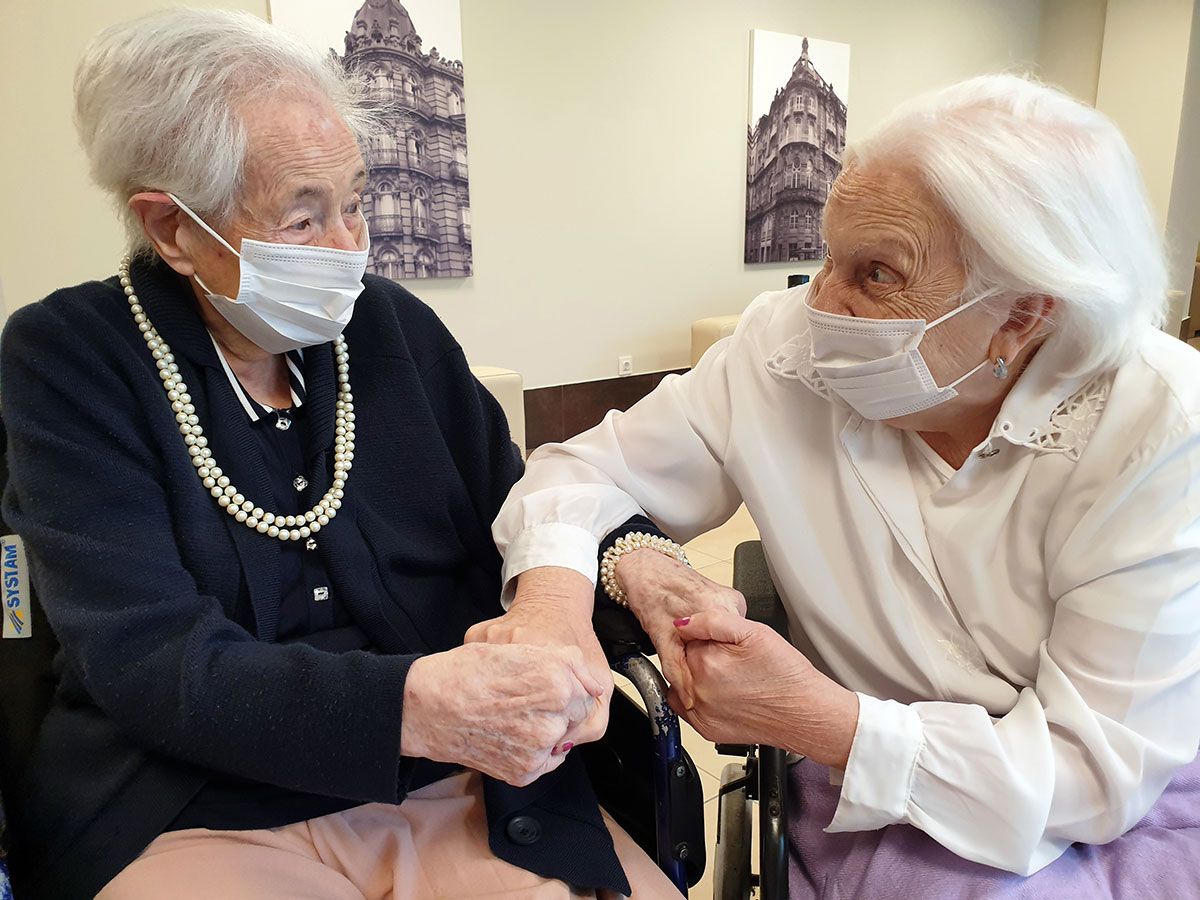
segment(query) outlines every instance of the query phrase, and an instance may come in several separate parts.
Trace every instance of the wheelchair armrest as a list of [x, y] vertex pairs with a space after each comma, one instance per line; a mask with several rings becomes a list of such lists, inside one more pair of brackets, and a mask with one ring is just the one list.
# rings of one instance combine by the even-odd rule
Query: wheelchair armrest
[[748, 756], [755, 751], [757, 745], [716, 743], [714, 746], [716, 751], [720, 755], [724, 755], [742, 757]]
[[785, 751], [772, 747], [759, 747], [759, 792], [760, 887], [763, 900], [788, 897], [787, 869], [788, 855], [788, 794], [787, 757]]
[[662, 753], [668, 761], [678, 758], [681, 747], [676, 715], [667, 703], [668, 685], [658, 668], [646, 657], [635, 651], [614, 661], [612, 668], [629, 679], [641, 696], [651, 723], [653, 733], [656, 738], [665, 737], [669, 743]]
[[628, 678], [640, 695], [644, 705], [652, 739], [651, 752], [643, 756], [643, 764], [649, 761], [654, 787], [655, 839], [653, 848], [642, 847], [654, 855], [659, 866], [685, 897], [687, 886], [696, 884], [702, 875], [706, 864], [703, 816], [703, 791], [698, 770], [682, 746], [679, 721], [667, 702], [667, 683], [655, 665], [633, 647], [632, 652], [612, 660], [612, 669]]
[[592, 622], [595, 633], [612, 667], [622, 658], [634, 654], [654, 655], [656, 651], [652, 643], [641, 627], [633, 613], [627, 609], [619, 606], [606, 597], [597, 596]]
[[[787, 754], [779, 749], [760, 745], [757, 756], [757, 798], [759, 802], [760, 879], [761, 896], [765, 898], [787, 897], [787, 819], [788, 811]], [[744, 595], [747, 605], [747, 618], [767, 624], [790, 641], [787, 616], [771, 576], [761, 541], [749, 541], [741, 544], [735, 549], [733, 586]], [[725, 750], [742, 751], [742, 747], [728, 746]]]
[[747, 619], [768, 624], [786, 638], [789, 633], [788, 620], [770, 573], [761, 541], [748, 541], [742, 543], [736, 548], [734, 558], [733, 587], [742, 593], [747, 603]]

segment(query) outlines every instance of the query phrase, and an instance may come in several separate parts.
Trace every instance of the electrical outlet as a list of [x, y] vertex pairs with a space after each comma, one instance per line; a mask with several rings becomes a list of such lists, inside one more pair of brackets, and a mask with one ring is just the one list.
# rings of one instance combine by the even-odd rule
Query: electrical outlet
[[629, 376], [633, 374], [633, 356], [623, 356], [618, 358], [618, 376]]

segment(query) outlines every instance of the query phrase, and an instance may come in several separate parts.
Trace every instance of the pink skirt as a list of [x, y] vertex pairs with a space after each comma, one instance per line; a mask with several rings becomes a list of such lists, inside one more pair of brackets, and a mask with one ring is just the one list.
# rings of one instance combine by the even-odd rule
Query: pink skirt
[[[401, 805], [367, 804], [327, 816], [272, 829], [237, 831], [191, 829], [163, 834], [101, 890], [97, 900], [201, 900], [269, 900], [273, 898], [328, 900], [425, 900], [432, 898], [525, 898], [536, 900], [595, 897], [595, 892], [577, 890], [563, 882], [542, 877], [496, 858], [490, 851], [480, 774], [462, 773], [411, 793]], [[636, 898], [678, 900], [680, 895], [655, 864], [606, 813], [605, 820]]]

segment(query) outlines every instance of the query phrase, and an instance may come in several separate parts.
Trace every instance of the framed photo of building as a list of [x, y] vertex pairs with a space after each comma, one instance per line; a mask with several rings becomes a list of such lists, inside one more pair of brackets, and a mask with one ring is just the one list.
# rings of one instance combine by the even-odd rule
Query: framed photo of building
[[820, 231], [822, 211], [832, 183], [841, 170], [848, 108], [849, 45], [760, 30], [753, 30], [751, 37], [752, 71], [747, 156], [744, 262], [748, 264], [817, 260], [826, 255]]
[[399, 281], [422, 278], [470, 276], [473, 263], [464, 81], [459, 0], [270, 0], [272, 21], [335, 56], [342, 65], [359, 76], [374, 107], [378, 110], [383, 125], [364, 152], [369, 174], [363, 205], [372, 240], [367, 271]]

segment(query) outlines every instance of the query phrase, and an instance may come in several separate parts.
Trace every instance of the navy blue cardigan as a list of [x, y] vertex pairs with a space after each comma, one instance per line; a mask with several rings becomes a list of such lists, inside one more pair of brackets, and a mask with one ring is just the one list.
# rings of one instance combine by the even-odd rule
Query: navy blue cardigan
[[[418, 656], [458, 646], [469, 625], [499, 613], [500, 562], [489, 526], [521, 468], [499, 406], [471, 375], [462, 352], [435, 314], [399, 285], [369, 276], [346, 333], [356, 416], [356, 456], [341, 512], [319, 536], [319, 547], [337, 589], [378, 652], [328, 653], [300, 644], [274, 644], [279, 598], [278, 543], [235, 522], [215, 503], [194, 472], [151, 359], [115, 278], [65, 289], [12, 315], [0, 346], [0, 390], [9, 440], [10, 482], [4, 501], [7, 521], [26, 540], [40, 599], [60, 641], [58, 692], [40, 734], [22, 792], [10, 810], [17, 886], [40, 898], [89, 898], [168, 825], [214, 770], [301, 791], [365, 802], [402, 802], [416, 761], [401, 757], [399, 743], [406, 672]], [[495, 854], [524, 868], [586, 887], [629, 890], [579, 759], [523, 790], [485, 779], [491, 845]], [[162, 263], [137, 262], [132, 279], [151, 320], [172, 347], [202, 422], [232, 423], [210, 447], [234, 484], [250, 498], [270, 495], [265, 463], [203, 327], [187, 284]], [[329, 345], [309, 352], [307, 375], [313, 446], [332, 448], [336, 375]], [[506, 825], [515, 815], [532, 815], [542, 826], [538, 842], [521, 845], [509, 840]], [[305, 505], [313, 504], [330, 483], [332, 460], [329, 450], [316, 456]]]

